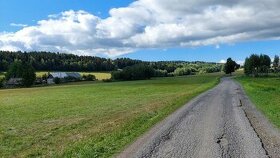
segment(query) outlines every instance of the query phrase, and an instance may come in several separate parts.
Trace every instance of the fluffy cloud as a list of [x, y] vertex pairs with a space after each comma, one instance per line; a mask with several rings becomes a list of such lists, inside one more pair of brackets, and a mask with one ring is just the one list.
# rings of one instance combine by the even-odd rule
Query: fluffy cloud
[[138, 0], [123, 8], [114, 8], [109, 11], [110, 17], [103, 19], [84, 11], [67, 11], [54, 15], [49, 15], [48, 19], [39, 21], [35, 26], [24, 27], [19, 31], [12, 33], [0, 33], [0, 49], [5, 50], [22, 50], [26, 51], [37, 50], [55, 51], [68, 52], [77, 54], [96, 55], [100, 54], [110, 56], [116, 56], [132, 52], [138, 49], [153, 48], [164, 49], [174, 47], [195, 47], [207, 45], [219, 46], [219, 44], [228, 43], [233, 43], [251, 40], [256, 40], [279, 39], [280, 35], [280, 0], [229, 0], [225, 1], [217, 0], [157, 0]]

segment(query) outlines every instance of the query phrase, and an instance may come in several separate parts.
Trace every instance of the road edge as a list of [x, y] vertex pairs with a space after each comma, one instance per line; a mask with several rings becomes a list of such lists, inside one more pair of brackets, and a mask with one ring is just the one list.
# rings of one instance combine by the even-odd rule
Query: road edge
[[261, 140], [263, 144], [264, 149], [266, 150], [269, 157], [274, 158], [279, 158], [280, 156], [280, 133], [279, 129], [274, 126], [264, 115], [264, 114], [259, 111], [254, 104], [250, 99], [246, 93], [241, 83], [240, 84], [237, 80], [233, 79], [233, 81], [240, 87], [239, 94], [238, 98], [239, 97], [241, 105], [240, 105], [244, 111], [251, 124], [258, 136]]
[[172, 121], [173, 116], [176, 115], [180, 116], [180, 114], [184, 113], [187, 111], [191, 110], [193, 107], [189, 105], [191, 105], [195, 102], [196, 102], [202, 97], [206, 95], [215, 88], [219, 85], [221, 78], [216, 79], [218, 80], [216, 84], [211, 88], [203, 92], [192, 99], [170, 114], [162, 120], [161, 121], [157, 123], [147, 131], [139, 137], [133, 142], [124, 148], [124, 150], [120, 152], [113, 155], [113, 157], [118, 158], [123, 158], [132, 157], [130, 156], [138, 152], [138, 148], [137, 147], [141, 146], [141, 145], [146, 143], [147, 140], [151, 138], [152, 135], [157, 132], [157, 130], [165, 124], [167, 124], [171, 119]]

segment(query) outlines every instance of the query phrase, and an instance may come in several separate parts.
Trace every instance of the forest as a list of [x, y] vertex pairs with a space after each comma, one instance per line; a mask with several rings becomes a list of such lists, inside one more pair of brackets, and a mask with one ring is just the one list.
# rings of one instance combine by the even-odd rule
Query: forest
[[70, 54], [61, 53], [43, 52], [22, 52], [20, 51], [16, 52], [4, 51], [0, 51], [0, 72], [6, 72], [11, 64], [18, 61], [24, 61], [29, 63], [37, 71], [68, 71], [91, 72], [109, 72], [121, 69], [138, 64], [144, 64], [151, 67], [161, 74], [173, 76], [176, 75], [187, 75], [197, 73], [205, 73], [218, 72], [222, 70], [222, 64], [202, 62], [198, 61], [193, 62], [179, 61], [168, 61], [148, 62], [139, 60], [135, 60], [127, 58], [118, 58], [113, 60], [108, 58], [104, 58], [92, 56], [81, 56]]

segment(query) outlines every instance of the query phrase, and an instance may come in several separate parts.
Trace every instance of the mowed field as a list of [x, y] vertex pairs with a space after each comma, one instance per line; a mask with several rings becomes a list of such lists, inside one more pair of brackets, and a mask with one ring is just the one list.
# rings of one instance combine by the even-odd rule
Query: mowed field
[[0, 90], [0, 157], [103, 157], [109, 157], [119, 152], [126, 146], [142, 134], [153, 125], [194, 97], [217, 84], [220, 74], [165, 78], [159, 78], [143, 81], [137, 81], [72, 85], [68, 85], [49, 87], [20, 89]]
[[279, 128], [280, 128], [280, 78], [274, 77], [259, 78], [247, 77], [238, 77], [237, 79], [243, 86], [247, 94], [256, 106], [273, 124]]
[[[105, 79], [109, 79], [111, 78], [111, 74], [107, 72], [78, 72], [82, 75], [86, 75], [91, 74], [96, 76], [96, 79], [101, 80]], [[36, 76], [39, 77], [41, 77], [43, 75], [49, 73], [47, 72], [36, 72]]]

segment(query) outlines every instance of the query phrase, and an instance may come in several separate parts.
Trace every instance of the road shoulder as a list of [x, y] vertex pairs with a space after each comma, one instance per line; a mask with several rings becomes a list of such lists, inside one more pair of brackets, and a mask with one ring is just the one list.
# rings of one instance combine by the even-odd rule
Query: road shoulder
[[[126, 147], [125, 147], [123, 151], [114, 155], [114, 157], [119, 158], [135, 157], [139, 151], [139, 147], [142, 146], [152, 139], [156, 136], [161, 136], [161, 137], [166, 135], [169, 129], [169, 128], [173, 127], [172, 125], [177, 122], [181, 122], [179, 120], [186, 115], [186, 113], [192, 109], [197, 101], [199, 101], [200, 98], [205, 97], [214, 89], [217, 85], [216, 86], [200, 94], [191, 100], [161, 121], [159, 122], [149, 130], [141, 136], [135, 141], [131, 144]], [[164, 129], [165, 130], [160, 130], [160, 129]]]
[[279, 129], [278, 129], [268, 121], [268, 120], [261, 112], [256, 109], [256, 107], [248, 97], [245, 92], [242, 86], [239, 82], [235, 81], [234, 82], [239, 85], [240, 89], [237, 89], [237, 93], [239, 94], [240, 101], [240, 105], [244, 111], [251, 124], [258, 136], [261, 140], [263, 144], [264, 149], [266, 150], [269, 157], [275, 158], [279, 158], [280, 152], [280, 134]]

